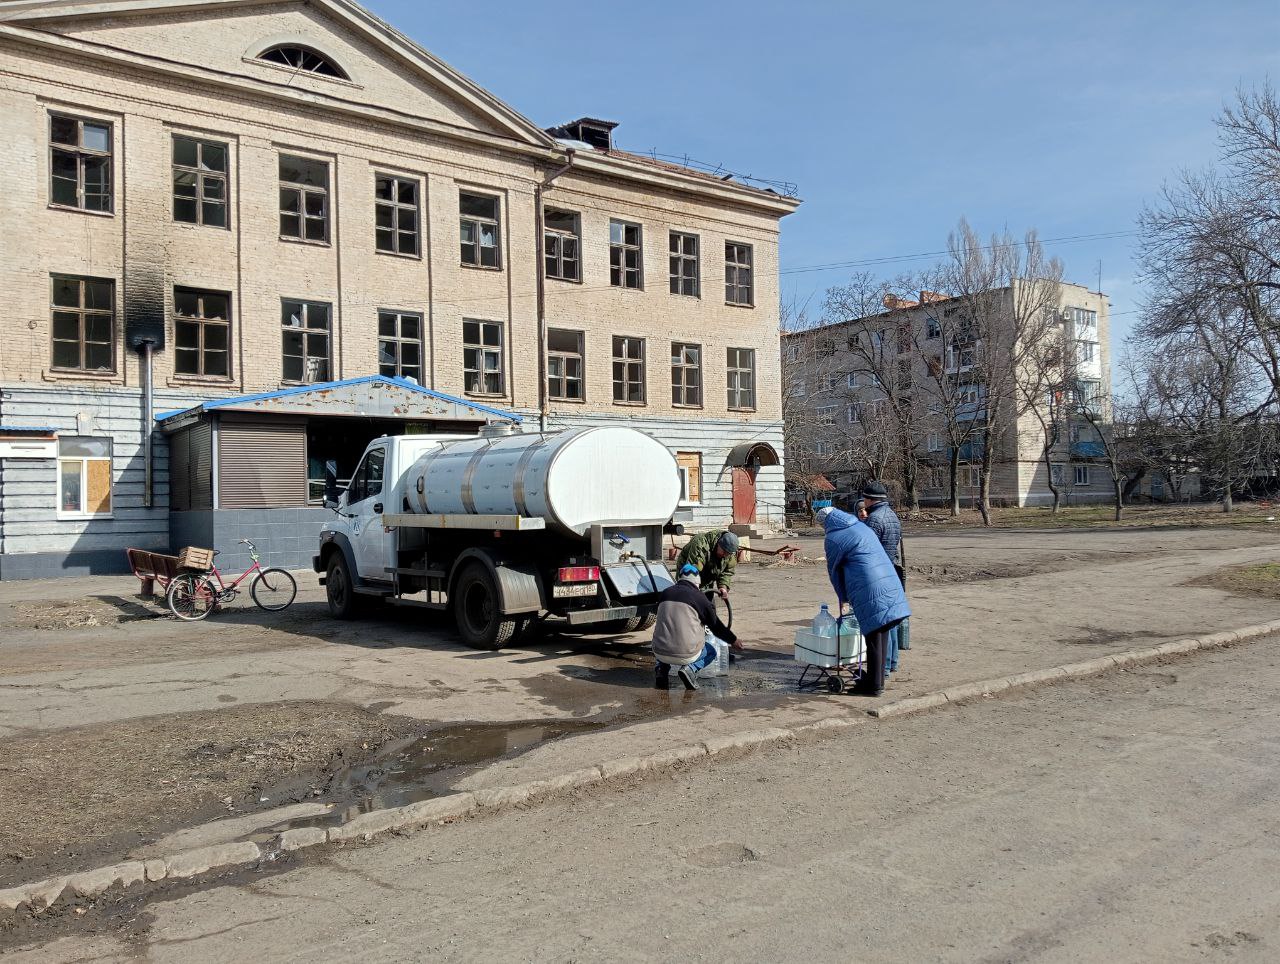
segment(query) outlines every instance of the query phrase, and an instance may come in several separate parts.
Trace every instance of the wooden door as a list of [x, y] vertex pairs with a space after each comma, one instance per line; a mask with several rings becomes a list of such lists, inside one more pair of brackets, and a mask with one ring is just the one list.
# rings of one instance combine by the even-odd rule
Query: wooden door
[[733, 467], [732, 472], [732, 519], [735, 524], [750, 524], [756, 522], [756, 467]]

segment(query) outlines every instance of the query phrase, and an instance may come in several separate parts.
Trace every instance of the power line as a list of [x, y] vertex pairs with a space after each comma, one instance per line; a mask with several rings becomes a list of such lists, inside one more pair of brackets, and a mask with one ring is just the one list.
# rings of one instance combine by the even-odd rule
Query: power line
[[[823, 264], [797, 266], [780, 270], [780, 275], [786, 275], [858, 267], [870, 266], [950, 255], [948, 249], [907, 255], [889, 256]], [[1043, 244], [1064, 244], [1115, 239], [1139, 234], [1138, 230], [1126, 230], [1085, 235], [1067, 236], [1058, 238], [1038, 239]], [[979, 246], [979, 250], [993, 250], [1024, 245], [1026, 241], [1016, 241]]]

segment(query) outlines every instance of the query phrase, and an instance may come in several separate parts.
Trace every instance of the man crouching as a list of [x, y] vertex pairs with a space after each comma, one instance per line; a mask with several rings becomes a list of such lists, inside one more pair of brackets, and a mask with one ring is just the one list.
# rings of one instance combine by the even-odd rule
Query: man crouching
[[744, 648], [731, 630], [720, 621], [713, 602], [699, 588], [701, 573], [695, 565], [686, 564], [681, 567], [678, 581], [660, 594], [652, 646], [655, 659], [655, 688], [668, 689], [670, 669], [673, 665], [687, 690], [697, 690], [696, 673], [717, 658], [717, 651], [707, 634], [708, 630], [737, 650]]

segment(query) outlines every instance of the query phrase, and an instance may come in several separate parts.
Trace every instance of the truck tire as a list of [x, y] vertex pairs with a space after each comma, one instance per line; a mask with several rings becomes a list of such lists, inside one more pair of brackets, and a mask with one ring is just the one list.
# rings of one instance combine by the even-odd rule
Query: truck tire
[[355, 619], [360, 613], [360, 598], [355, 591], [352, 577], [341, 551], [332, 554], [328, 562], [325, 587], [329, 611], [334, 618], [341, 620]]
[[629, 634], [649, 630], [656, 624], [656, 612], [647, 611], [625, 619], [613, 620], [599, 624], [599, 631], [614, 635]]
[[477, 562], [471, 562], [463, 569], [455, 583], [452, 608], [457, 631], [467, 645], [473, 648], [494, 651], [511, 641], [516, 634], [518, 626], [516, 619], [506, 617], [500, 611], [500, 600], [496, 581], [486, 566]]

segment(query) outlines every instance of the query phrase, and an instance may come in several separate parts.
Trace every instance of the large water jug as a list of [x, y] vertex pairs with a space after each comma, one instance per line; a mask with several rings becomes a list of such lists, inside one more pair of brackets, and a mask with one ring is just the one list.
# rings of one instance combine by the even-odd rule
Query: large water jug
[[835, 637], [837, 633], [837, 624], [835, 619], [831, 614], [826, 604], [822, 604], [819, 612], [812, 622], [812, 632], [818, 637]]
[[862, 637], [859, 624], [854, 614], [850, 613], [841, 616], [838, 622], [838, 653], [841, 661], [851, 661], [857, 659], [862, 648]]
[[706, 665], [701, 672], [701, 675], [708, 677], [728, 676], [729, 672], [729, 644], [715, 636], [708, 630], [704, 630], [704, 642], [714, 647], [716, 652], [716, 658]]

